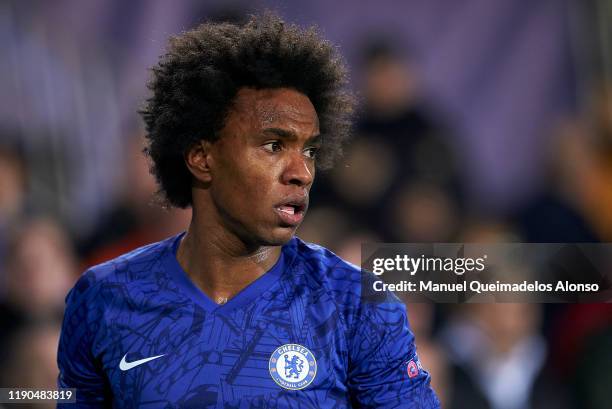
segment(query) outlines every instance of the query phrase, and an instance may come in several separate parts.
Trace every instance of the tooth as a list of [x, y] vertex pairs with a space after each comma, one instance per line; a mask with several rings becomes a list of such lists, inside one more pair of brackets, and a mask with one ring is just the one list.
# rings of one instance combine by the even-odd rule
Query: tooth
[[280, 209], [283, 212], [289, 214], [294, 214], [294, 208], [290, 206], [281, 206]]

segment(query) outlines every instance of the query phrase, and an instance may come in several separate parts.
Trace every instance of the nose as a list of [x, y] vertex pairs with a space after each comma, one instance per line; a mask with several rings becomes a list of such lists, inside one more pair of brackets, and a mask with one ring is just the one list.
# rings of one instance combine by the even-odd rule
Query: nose
[[314, 179], [314, 165], [311, 160], [307, 158], [300, 152], [290, 154], [288, 161], [282, 175], [282, 182], [285, 184], [293, 184], [302, 187], [309, 188]]

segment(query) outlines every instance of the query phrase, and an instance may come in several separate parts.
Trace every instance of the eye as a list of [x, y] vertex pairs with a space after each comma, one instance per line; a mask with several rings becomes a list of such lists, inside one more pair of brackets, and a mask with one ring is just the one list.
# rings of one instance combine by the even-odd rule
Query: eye
[[319, 150], [319, 148], [317, 147], [309, 147], [304, 150], [304, 155], [309, 158], [312, 159], [314, 159]]
[[269, 142], [263, 145], [264, 150], [265, 150], [272, 153], [273, 152], [277, 152], [281, 150], [282, 148], [282, 146], [280, 142], [278, 141], [271, 141], [273, 142]]

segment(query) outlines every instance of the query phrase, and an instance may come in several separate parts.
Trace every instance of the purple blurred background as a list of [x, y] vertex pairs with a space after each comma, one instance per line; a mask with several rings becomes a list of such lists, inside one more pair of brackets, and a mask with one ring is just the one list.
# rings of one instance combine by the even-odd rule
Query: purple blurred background
[[[310, 212], [299, 233], [302, 238], [325, 245], [358, 264], [360, 242], [370, 240], [416, 242], [506, 241], [547, 242], [612, 241], [612, 118], [611, 3], [604, 0], [523, 0], [335, 1], [207, 1], [30, 0], [0, 2], [0, 11], [0, 153], [0, 344], [2, 368], [0, 386], [53, 386], [56, 373], [53, 357], [64, 296], [80, 272], [89, 265], [186, 229], [190, 211], [164, 210], [154, 203], [155, 186], [142, 154], [142, 126], [136, 112], [147, 95], [148, 70], [163, 52], [168, 38], [207, 19], [241, 21], [250, 13], [273, 9], [288, 21], [303, 25], [316, 24], [326, 38], [335, 43], [351, 68], [351, 85], [361, 101], [353, 140], [335, 171], [317, 175]], [[612, 405], [607, 386], [612, 385], [611, 339], [612, 311], [607, 305], [565, 306], [546, 305], [442, 306], [410, 305], [409, 309], [418, 347], [447, 408], [608, 408]], [[25, 365], [28, 350], [39, 351]]]

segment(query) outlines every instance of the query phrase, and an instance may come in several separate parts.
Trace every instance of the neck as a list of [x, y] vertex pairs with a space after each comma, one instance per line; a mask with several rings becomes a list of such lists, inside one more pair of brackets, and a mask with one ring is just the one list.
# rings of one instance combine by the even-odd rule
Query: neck
[[231, 298], [266, 272], [275, 264], [279, 257], [281, 250], [281, 246], [259, 246], [246, 243], [217, 224], [207, 223], [203, 220], [198, 220], [197, 214], [194, 210], [192, 221], [186, 234], [183, 238], [177, 251], [177, 258], [180, 265], [196, 285], [210, 298], [216, 302], [221, 304]]

